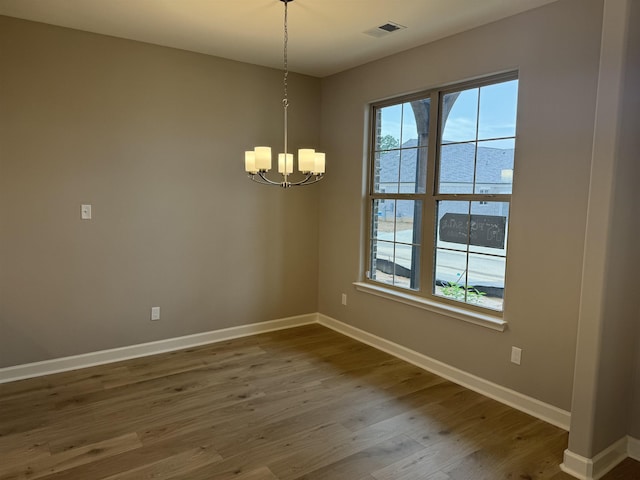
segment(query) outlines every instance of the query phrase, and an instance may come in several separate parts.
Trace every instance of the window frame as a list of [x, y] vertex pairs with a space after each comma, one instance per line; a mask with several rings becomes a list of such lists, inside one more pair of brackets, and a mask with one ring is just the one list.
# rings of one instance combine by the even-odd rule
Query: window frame
[[[504, 329], [504, 315], [506, 304], [507, 277], [505, 269], [502, 310], [454, 300], [435, 294], [435, 273], [438, 203], [442, 201], [503, 202], [509, 205], [509, 218], [507, 222], [507, 229], [512, 215], [511, 202], [512, 193], [439, 193], [440, 153], [442, 142], [442, 106], [445, 95], [474, 88], [478, 88], [520, 79], [517, 70], [448, 85], [444, 87], [425, 90], [407, 95], [403, 95], [370, 104], [368, 128], [369, 138], [367, 194], [366, 237], [364, 271], [364, 281], [355, 284], [358, 289], [364, 291], [465, 320], [469, 320], [475, 323], [491, 323], [497, 325], [499, 330]], [[426, 161], [426, 177], [424, 193], [375, 193], [376, 148], [377, 144], [377, 112], [383, 108], [429, 98], [430, 105]], [[390, 284], [371, 278], [374, 200], [422, 200], [421, 233], [420, 253], [418, 262], [417, 289], [407, 288]], [[508, 234], [505, 246], [505, 263], [508, 263]], [[517, 121], [514, 137], [500, 137], [489, 139], [512, 138], [517, 141]], [[402, 144], [396, 149], [402, 152]], [[469, 253], [467, 245], [467, 257]]]

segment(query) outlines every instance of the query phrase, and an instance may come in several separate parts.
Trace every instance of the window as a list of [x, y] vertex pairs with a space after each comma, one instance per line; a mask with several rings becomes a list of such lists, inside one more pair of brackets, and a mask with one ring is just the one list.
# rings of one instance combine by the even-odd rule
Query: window
[[371, 173], [369, 195], [370, 233], [368, 241], [368, 280], [425, 297], [455, 304], [463, 303], [471, 309], [503, 311], [508, 230], [514, 163], [518, 79], [514, 73], [444, 89], [435, 90], [374, 105], [372, 111]]

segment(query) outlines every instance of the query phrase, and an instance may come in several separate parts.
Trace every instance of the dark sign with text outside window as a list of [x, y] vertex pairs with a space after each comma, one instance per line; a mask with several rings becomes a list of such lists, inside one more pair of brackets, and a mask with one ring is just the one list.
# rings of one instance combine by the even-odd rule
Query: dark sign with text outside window
[[446, 213], [441, 219], [439, 223], [439, 233], [441, 241], [501, 249], [505, 249], [506, 229], [506, 216], [478, 215], [472, 215], [452, 213]]

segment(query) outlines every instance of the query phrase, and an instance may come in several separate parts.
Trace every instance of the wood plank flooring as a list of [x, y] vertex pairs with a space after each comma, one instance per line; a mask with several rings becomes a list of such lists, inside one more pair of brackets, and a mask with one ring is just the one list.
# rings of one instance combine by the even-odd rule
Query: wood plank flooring
[[[571, 480], [558, 469], [567, 441], [566, 432], [320, 326], [312, 325], [139, 359], [0, 385], [0, 479], [132, 480], [155, 479], [190, 480], [342, 480], [531, 480], [536, 479]], [[640, 479], [640, 465], [629, 460], [607, 476], [607, 480]]]

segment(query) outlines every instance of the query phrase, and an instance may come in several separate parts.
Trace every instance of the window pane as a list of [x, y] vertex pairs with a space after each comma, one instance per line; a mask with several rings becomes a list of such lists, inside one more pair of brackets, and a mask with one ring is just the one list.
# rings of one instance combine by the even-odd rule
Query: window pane
[[439, 186], [439, 193], [473, 193], [474, 170], [476, 151], [475, 143], [462, 143], [458, 144], [442, 145], [440, 151]]
[[395, 220], [394, 222], [395, 210], [395, 200], [387, 200], [377, 199], [373, 201], [372, 212], [372, 230], [371, 239], [381, 239], [391, 241], [393, 241]]
[[509, 202], [472, 202], [471, 207], [472, 230], [470, 246], [468, 283], [478, 291], [469, 298], [477, 300], [478, 305], [497, 310], [502, 310], [504, 293], [509, 212]]
[[374, 154], [373, 193], [424, 193], [426, 189], [427, 177], [427, 150], [430, 112], [429, 108], [430, 102], [429, 98], [381, 108], [375, 110], [376, 126], [376, 141]]
[[426, 186], [426, 166], [427, 152], [426, 148], [408, 148], [400, 151], [400, 193], [424, 193]]
[[502, 140], [478, 142], [477, 147], [476, 176], [475, 193], [500, 194], [512, 194], [512, 187], [515, 145], [515, 139], [506, 139]]
[[504, 82], [486, 86], [480, 89], [480, 100], [478, 130], [478, 139], [486, 139], [508, 137], [515, 136], [518, 84], [517, 79], [512, 81]]
[[376, 151], [392, 149], [400, 147], [402, 117], [402, 104], [385, 107], [376, 110], [376, 140], [375, 149]]
[[399, 189], [400, 159], [400, 151], [399, 150], [387, 151], [377, 152], [375, 156], [374, 173], [374, 193], [398, 193]]
[[370, 275], [372, 279], [405, 288], [418, 289], [419, 267], [419, 248], [421, 241], [422, 209], [422, 202], [414, 200], [402, 200], [374, 199], [372, 206], [372, 223], [371, 244]]
[[436, 251], [434, 280], [434, 294], [455, 300], [464, 301], [465, 297], [466, 273], [466, 252], [446, 250], [438, 248]]
[[401, 142], [400, 146], [404, 148], [411, 146], [412, 147], [417, 146], [418, 133], [418, 129], [415, 116], [412, 107], [411, 103], [404, 103], [402, 106], [402, 123]]
[[470, 203], [467, 201], [439, 201], [437, 205], [437, 234], [436, 239], [437, 247], [457, 250], [466, 251], [468, 247], [468, 239], [469, 227], [468, 223]]
[[396, 200], [396, 207], [395, 241], [407, 244], [420, 244], [421, 220], [422, 214], [421, 201], [407, 200]]
[[371, 249], [371, 269], [370, 274], [371, 278], [380, 282], [392, 285], [393, 283], [393, 273], [394, 243], [376, 240], [373, 239]]
[[506, 259], [503, 257], [499, 257], [469, 253], [468, 274], [467, 303], [475, 304], [490, 308], [497, 310], [502, 310], [503, 302]]
[[413, 200], [397, 200], [396, 205], [395, 228], [395, 258], [394, 285], [406, 288], [418, 289], [419, 267], [419, 246], [421, 242], [422, 208], [422, 202]]
[[502, 304], [506, 259], [506, 244], [509, 204], [505, 202], [438, 201], [437, 249], [435, 253], [434, 294], [443, 297], [502, 311]]
[[482, 253], [500, 256], [506, 256], [506, 250], [508, 229], [509, 207], [509, 203], [505, 202], [488, 202], [472, 202], [471, 209], [471, 236], [469, 250], [473, 252]]
[[395, 249], [395, 266], [394, 285], [405, 288], [410, 288], [414, 289], [418, 288], [417, 281], [418, 276], [417, 274], [419, 257], [418, 252], [419, 248], [411, 245], [396, 244]]
[[414, 245], [394, 244], [393, 242], [379, 241], [373, 240], [372, 245], [371, 274], [371, 279], [384, 283], [404, 288], [410, 288], [414, 289], [418, 288], [419, 247]]
[[473, 141], [476, 137], [478, 110], [478, 88], [475, 88], [459, 92], [455, 92], [444, 95], [441, 108], [441, 135], [442, 143]]

